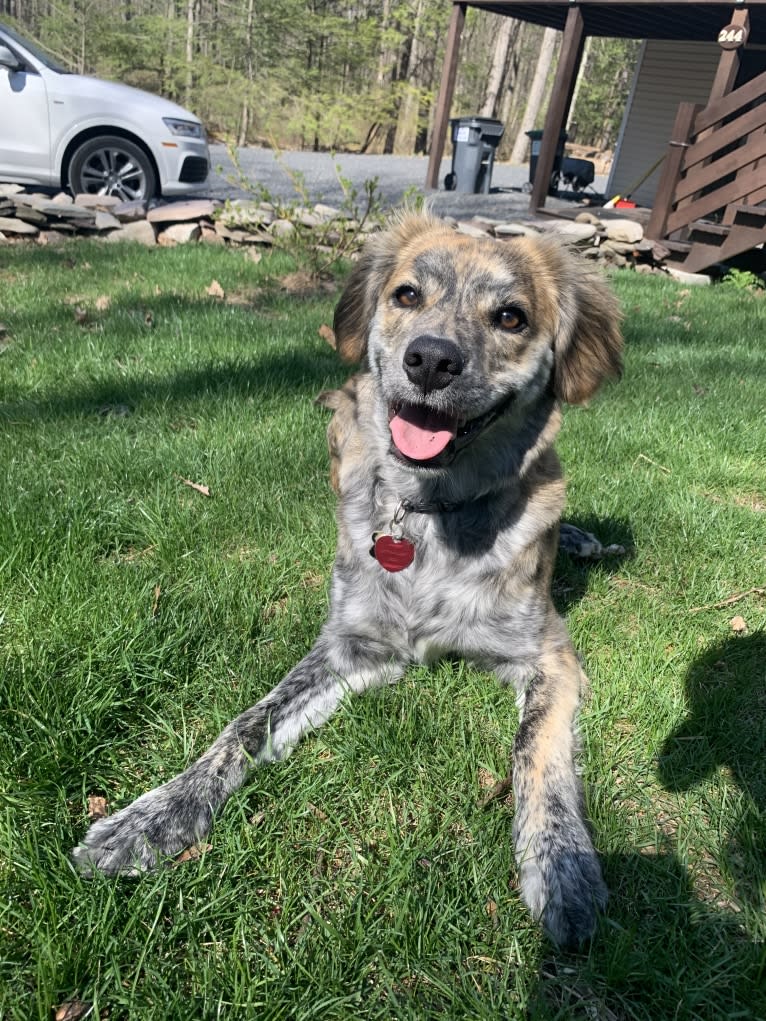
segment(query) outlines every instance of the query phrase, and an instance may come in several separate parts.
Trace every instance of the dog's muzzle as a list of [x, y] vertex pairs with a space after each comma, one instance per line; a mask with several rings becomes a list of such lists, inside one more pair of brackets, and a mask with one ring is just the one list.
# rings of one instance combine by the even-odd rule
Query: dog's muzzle
[[424, 404], [396, 403], [389, 407], [389, 425], [392, 441], [391, 451], [394, 456], [408, 464], [426, 468], [443, 468], [450, 464], [458, 453], [481, 434], [485, 429], [508, 409], [515, 399], [515, 394], [510, 394], [488, 411], [474, 419], [463, 420], [432, 408]]

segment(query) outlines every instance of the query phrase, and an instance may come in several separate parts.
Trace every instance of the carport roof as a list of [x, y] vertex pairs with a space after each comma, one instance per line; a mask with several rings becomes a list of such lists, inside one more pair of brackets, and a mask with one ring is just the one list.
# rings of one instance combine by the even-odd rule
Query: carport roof
[[[733, 0], [729, 3], [701, 0], [685, 0], [669, 4], [661, 0], [607, 0], [578, 0], [577, 4], [583, 17], [585, 35], [623, 38], [715, 41], [720, 28], [730, 23], [735, 9], [747, 9], [751, 13], [749, 44], [766, 44], [766, 0]], [[568, 12], [575, 3], [558, 0], [539, 0], [535, 4], [521, 0], [495, 0], [491, 2], [474, 2], [468, 0], [467, 6], [489, 11], [563, 31]]]

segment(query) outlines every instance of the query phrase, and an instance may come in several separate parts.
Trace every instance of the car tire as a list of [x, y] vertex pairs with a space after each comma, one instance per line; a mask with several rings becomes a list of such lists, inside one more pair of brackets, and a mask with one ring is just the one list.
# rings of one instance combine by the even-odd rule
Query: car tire
[[71, 159], [68, 171], [68, 185], [73, 194], [111, 195], [125, 201], [141, 200], [146, 201], [154, 197], [157, 191], [157, 177], [151, 160], [145, 151], [136, 144], [120, 136], [103, 135], [91, 138], [78, 147]]

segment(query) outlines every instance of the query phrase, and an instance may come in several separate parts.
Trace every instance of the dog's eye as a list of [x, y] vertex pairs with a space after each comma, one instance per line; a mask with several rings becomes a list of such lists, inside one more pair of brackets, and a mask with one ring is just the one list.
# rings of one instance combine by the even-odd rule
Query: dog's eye
[[419, 305], [419, 296], [415, 288], [409, 285], [402, 285], [395, 290], [394, 297], [397, 303], [402, 307], [411, 308]]
[[502, 329], [511, 332], [517, 332], [523, 328], [527, 322], [526, 318], [523, 312], [519, 309], [511, 307], [506, 307], [499, 310], [496, 315], [496, 324]]

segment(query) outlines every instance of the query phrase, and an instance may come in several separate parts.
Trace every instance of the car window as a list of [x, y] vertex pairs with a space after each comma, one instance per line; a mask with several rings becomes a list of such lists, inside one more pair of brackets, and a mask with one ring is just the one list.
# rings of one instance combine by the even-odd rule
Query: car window
[[63, 66], [50, 54], [37, 44], [23, 37], [4, 24], [0, 24], [0, 40], [4, 35], [11, 46], [15, 43], [23, 48], [52, 71], [63, 74], [67, 74], [71, 73], [68, 69]]

